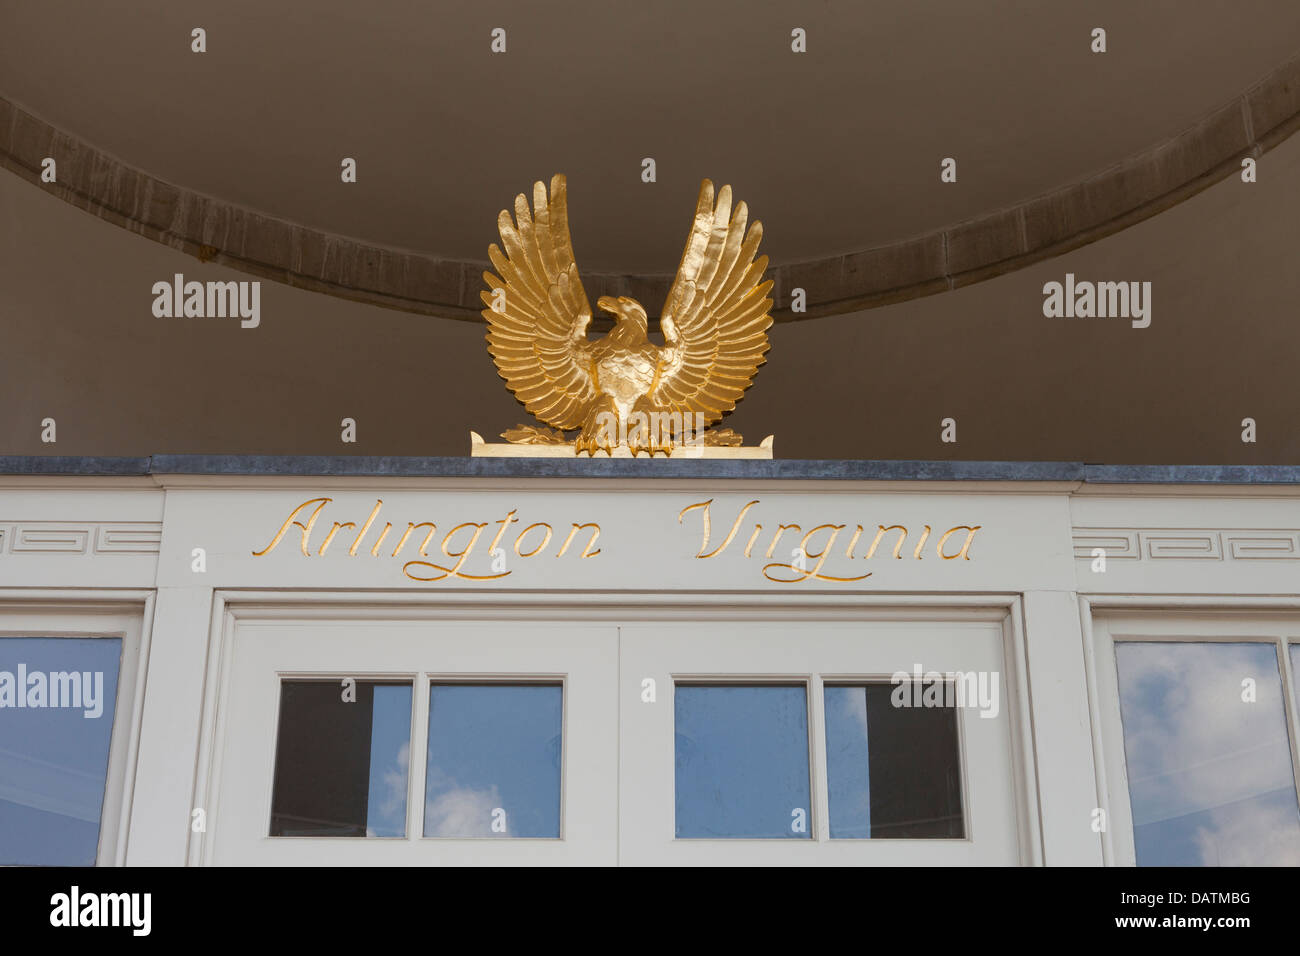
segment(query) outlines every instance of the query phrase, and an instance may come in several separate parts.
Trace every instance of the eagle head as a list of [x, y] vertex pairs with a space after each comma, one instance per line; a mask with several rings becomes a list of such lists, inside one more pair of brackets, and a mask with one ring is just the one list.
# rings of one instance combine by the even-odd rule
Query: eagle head
[[625, 296], [614, 297], [602, 296], [596, 301], [599, 308], [614, 315], [616, 319], [616, 325], [610, 336], [629, 344], [636, 344], [646, 340], [648, 324], [646, 311], [636, 300]]

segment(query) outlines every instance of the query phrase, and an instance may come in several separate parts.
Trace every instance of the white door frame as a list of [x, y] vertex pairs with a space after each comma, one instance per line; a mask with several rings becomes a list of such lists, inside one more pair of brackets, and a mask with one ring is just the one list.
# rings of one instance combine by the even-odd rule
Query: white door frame
[[[863, 610], [854, 621], [828, 621], [769, 610], [760, 622], [701, 621], [688, 632], [673, 624], [633, 624], [621, 628], [622, 808], [620, 851], [624, 860], [636, 864], [924, 865], [1013, 864], [1025, 861], [1016, 790], [1015, 713], [1006, 687], [998, 686], [1000, 710], [994, 719], [982, 718], [971, 706], [957, 711], [966, 837], [957, 840], [895, 839], [831, 839], [827, 814], [826, 749], [822, 690], [825, 683], [885, 681], [920, 664], [924, 670], [1007, 673], [1009, 660], [1003, 637], [1004, 609], [924, 610], [879, 615]], [[677, 683], [799, 683], [807, 688], [810, 776], [809, 839], [678, 839], [674, 837], [674, 693]], [[648, 706], [635, 693], [647, 677], [655, 681], [658, 701]]]
[[[543, 623], [519, 634], [494, 622], [423, 618], [376, 620], [366, 617], [309, 615], [296, 621], [253, 614], [229, 616], [222, 649], [220, 699], [213, 728], [206, 802], [207, 829], [190, 842], [199, 864], [340, 865], [422, 865], [615, 863], [616, 768], [603, 757], [617, 748], [616, 706], [617, 631], [608, 625]], [[564, 686], [561, 839], [484, 838], [454, 839], [423, 836], [429, 684], [440, 681], [559, 682]], [[319, 677], [409, 681], [414, 686], [406, 794], [406, 835], [402, 838], [268, 837], [281, 680]]]
[[[642, 592], [577, 594], [476, 592], [469, 589], [432, 595], [406, 592], [215, 591], [213, 601], [199, 747], [196, 764], [193, 806], [206, 808], [212, 821], [219, 781], [221, 748], [235, 631], [241, 621], [273, 622], [350, 621], [359, 623], [455, 621], [505, 623], [512, 621], [622, 624], [677, 621], [768, 621], [776, 615], [789, 619], [826, 621], [967, 620], [974, 616], [1001, 621], [1005, 717], [1009, 721], [1020, 863], [1039, 866], [1043, 858], [1040, 802], [1035, 767], [1021, 595], [886, 595], [865, 593], [838, 595], [715, 592], [689, 595]], [[187, 855], [190, 866], [212, 862], [210, 835], [190, 832]], [[614, 680], [619, 695], [640, 691], [631, 689]]]

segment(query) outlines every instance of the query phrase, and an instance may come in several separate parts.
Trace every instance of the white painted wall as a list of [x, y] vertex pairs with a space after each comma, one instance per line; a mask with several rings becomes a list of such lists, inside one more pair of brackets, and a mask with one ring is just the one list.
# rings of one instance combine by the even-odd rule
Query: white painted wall
[[[1105, 488], [1058, 483], [673, 482], [536, 480], [188, 478], [157, 479], [0, 479], [0, 615], [37, 607], [67, 610], [108, 604], [135, 610], [141, 630], [140, 722], [123, 784], [125, 862], [176, 865], [207, 859], [189, 831], [190, 812], [221, 780], [212, 771], [226, 641], [239, 617], [273, 612], [283, 619], [330, 618], [431, 620], [449, 616], [501, 622], [588, 620], [624, 627], [694, 620], [705, 633], [749, 620], [831, 621], [935, 620], [946, 615], [994, 615], [1001, 623], [1021, 862], [1100, 864], [1102, 841], [1089, 827], [1091, 811], [1116, 796], [1096, 770], [1099, 749], [1089, 603], [1239, 609], [1300, 604], [1300, 494], [1291, 489]], [[459, 572], [492, 578], [416, 581], [402, 571], [407, 560], [456, 566], [440, 549], [448, 532], [467, 521], [487, 525]], [[770, 560], [763, 556], [776, 525], [825, 526], [810, 542], [808, 569], [833, 529], [838, 538], [817, 579], [780, 583], [771, 577], [798, 577], [791, 551], [801, 538], [789, 530]], [[702, 559], [702, 509], [682, 510], [711, 499], [710, 551], [722, 543], [736, 514], [755, 500], [731, 544], [716, 556]], [[518, 530], [536, 521], [553, 525], [552, 541], [531, 559], [513, 553]], [[276, 547], [261, 555], [296, 507], [327, 498], [308, 537], [291, 524]], [[390, 554], [407, 523], [437, 523], [427, 556], [417, 554], [423, 530], [395, 558]], [[864, 556], [880, 525], [904, 525], [910, 534], [896, 559], [892, 532], [869, 561]], [[564, 557], [556, 554], [574, 523], [601, 526], [590, 557], [580, 557], [591, 530], [580, 531]], [[517, 519], [501, 538], [506, 564], [494, 570], [487, 546], [511, 511]], [[965, 530], [936, 551], [943, 530], [977, 526], [966, 558], [958, 554]], [[476, 529], [462, 526], [446, 549], [460, 551]], [[318, 551], [334, 522], [356, 525], [338, 532], [324, 556]], [[1106, 572], [1094, 572], [1092, 548], [1107, 548]], [[749, 559], [743, 553], [755, 520], [763, 525]], [[377, 502], [383, 502], [363, 539], [355, 537]], [[194, 571], [195, 548], [204, 549], [207, 570]], [[849, 539], [857, 525], [865, 527], [848, 558]], [[916, 545], [927, 524], [932, 529], [916, 557]], [[389, 522], [383, 547], [370, 552]], [[539, 528], [521, 550], [541, 539]]]

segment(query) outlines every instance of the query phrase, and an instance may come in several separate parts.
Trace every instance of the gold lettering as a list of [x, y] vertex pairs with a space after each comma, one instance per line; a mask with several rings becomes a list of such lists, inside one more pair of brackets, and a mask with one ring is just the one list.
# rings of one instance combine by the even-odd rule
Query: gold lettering
[[[774, 563], [766, 565], [763, 569], [764, 576], [777, 583], [796, 583], [813, 578], [824, 581], [835, 582], [849, 582], [862, 580], [873, 575], [871, 572], [859, 576], [847, 577], [840, 577], [820, 574], [801, 570], [790, 565]], [[786, 579], [774, 577], [769, 572], [775, 569], [779, 569], [799, 576]]]
[[914, 558], [919, 559], [921, 558], [921, 551], [931, 531], [931, 527], [928, 525], [924, 525], [924, 532], [914, 551]]
[[501, 526], [489, 547], [489, 554], [493, 554], [496, 551], [501, 539], [510, 523], [517, 523], [518, 519], [514, 517], [516, 510], [512, 509], [505, 518], [499, 520], [498, 522]]
[[[837, 538], [839, 530], [843, 529], [845, 525], [835, 525], [825, 524], [814, 528], [805, 534], [799, 546], [801, 551], [809, 558], [817, 558], [817, 564], [812, 570], [812, 575], [817, 576]], [[808, 543], [810, 538], [817, 532], [822, 530], [831, 530], [830, 537], [826, 544], [816, 555], [809, 550]]]
[[[445, 536], [441, 546], [442, 553], [450, 558], [458, 558], [457, 564], [450, 570], [453, 575], [458, 573], [461, 566], [468, 558], [483, 530], [487, 527], [487, 523], [465, 522], [455, 527]], [[475, 528], [474, 532], [466, 547], [459, 552], [453, 553], [448, 550], [450, 539], [462, 528]]]
[[756, 540], [763, 527], [761, 523], [756, 523], [755, 527], [745, 548], [744, 555], [747, 558], [751, 557], [751, 551]]
[[845, 556], [851, 560], [853, 556], [853, 551], [864, 529], [862, 525], [857, 525], [855, 533], [854, 533], [846, 550]]
[[423, 528], [427, 527], [429, 529], [422, 544], [419, 549], [419, 553], [423, 556], [427, 556], [427, 549], [436, 530], [436, 524], [427, 522], [423, 523], [408, 523], [408, 527], [399, 541], [392, 555], [394, 557], [398, 556], [411, 533], [417, 528]]
[[[449, 577], [456, 577], [468, 580], [489, 580], [501, 578], [513, 573], [509, 571], [488, 575], [476, 575], [466, 574], [425, 561], [409, 561], [403, 567], [403, 571], [406, 576], [415, 581], [428, 582], [443, 580]], [[420, 576], [412, 571], [417, 568], [430, 569], [441, 573], [424, 576]]]
[[702, 553], [696, 557], [710, 558], [719, 554], [725, 550], [730, 544], [734, 538], [746, 514], [750, 508], [759, 503], [759, 500], [752, 500], [743, 507], [736, 518], [724, 541], [716, 548], [707, 554]]
[[[457, 578], [472, 580], [492, 580], [507, 576], [510, 572], [476, 575], [466, 573], [463, 569], [470, 560], [489, 522], [463, 522], [447, 532], [441, 543], [441, 552], [454, 561], [448, 566], [425, 560], [412, 560], [403, 564], [403, 573], [412, 580], [425, 582]], [[301, 548], [305, 556], [312, 556], [311, 546], [315, 528], [325, 506], [335, 500], [328, 497], [308, 499], [292, 510], [264, 549], [251, 552], [255, 556], [264, 556], [277, 548], [292, 527], [302, 531]], [[553, 539], [553, 527], [549, 523], [537, 522], [527, 526], [517, 536], [514, 543], [515, 553], [521, 557], [533, 557], [547, 549]], [[598, 542], [603, 530], [599, 523], [574, 523], [555, 557], [564, 557], [579, 540], [580, 532], [590, 529], [590, 535], [581, 549], [580, 558], [593, 557], [601, 553]], [[399, 557], [418, 529], [426, 533], [418, 549], [421, 558], [427, 558], [438, 527], [434, 522], [408, 522], [390, 556]], [[374, 505], [348, 549], [349, 556], [355, 556], [379, 518], [384, 502], [377, 498]], [[490, 551], [495, 554], [511, 525], [519, 523], [516, 510], [512, 509], [496, 523], [498, 527], [491, 541]], [[358, 528], [354, 522], [333, 522], [315, 554], [325, 556], [340, 532]], [[394, 528], [393, 522], [384, 522], [378, 537], [369, 548], [370, 554], [378, 558]], [[527, 536], [536, 529], [542, 532], [541, 543], [525, 551]], [[462, 547], [456, 548], [455, 538], [464, 529], [471, 534]], [[697, 508], [705, 508], [706, 540], [709, 502], [702, 502], [684, 510], [682, 514]], [[717, 550], [724, 549], [733, 537], [744, 515], [743, 510], [728, 538]]]
[[777, 530], [767, 551], [765, 557], [770, 559], [772, 557], [776, 547], [784, 531], [790, 529], [796, 530], [797, 532], [802, 530], [798, 524], [783, 525], [778, 525]]
[[700, 558], [704, 557], [704, 550], [708, 544], [710, 536], [710, 506], [713, 499], [708, 500], [687, 506], [680, 511], [678, 517], [679, 524], [683, 523], [684, 516], [691, 511], [702, 508], [703, 538], [700, 550], [696, 557]]
[[734, 538], [748, 510], [760, 502], [754, 500], [749, 502], [740, 511], [723, 542], [711, 551], [706, 552], [711, 536], [710, 505], [714, 499], [710, 499], [683, 508], [678, 517], [679, 524], [683, 522], [683, 518], [688, 512], [698, 509], [703, 509], [702, 520], [702, 543], [697, 558], [712, 558], [724, 551], [730, 544]]
[[873, 557], [881, 540], [886, 533], [893, 530], [899, 530], [901, 533], [894, 549], [894, 558], [901, 558], [901, 549], [906, 538], [908, 531], [906, 527], [902, 526], [887, 526], [879, 525], [879, 529], [865, 558], [869, 560]]
[[361, 541], [367, 533], [378, 514], [382, 505], [382, 500], [377, 500], [376, 504], [370, 513], [363, 527], [349, 550], [349, 556], [355, 556]]
[[[970, 560], [968, 552], [973, 540], [975, 533], [981, 526], [955, 526], [943, 534], [937, 545], [937, 551], [942, 558], [949, 560], [960, 558]], [[949, 537], [958, 530], [964, 530], [968, 532], [964, 543], [961, 548], [956, 554], [948, 555], [944, 552], [944, 547]]]
[[[839, 532], [846, 526], [825, 524], [814, 528], [805, 534], [798, 549], [807, 557], [817, 559], [816, 565], [811, 569], [801, 569], [795, 566], [776, 563], [767, 565], [763, 569], [764, 576], [777, 583], [796, 583], [813, 578], [819, 580], [841, 582], [862, 580], [872, 573], [851, 577], [840, 577], [821, 574], [821, 568], [833, 548]], [[809, 538], [817, 532], [829, 529], [831, 533], [824, 547], [815, 554], [808, 550]], [[772, 570], [788, 571], [793, 576], [789, 578], [773, 577]]]
[[381, 535], [372, 548], [370, 553], [374, 556], [378, 556], [379, 549], [392, 527], [392, 523], [386, 523]]
[[[330, 503], [333, 499], [326, 497], [307, 500], [291, 512], [271, 542], [261, 551], [253, 551], [252, 556], [263, 556], [271, 552], [280, 542], [291, 525], [295, 525], [302, 529], [302, 540], [301, 545], [302, 553], [306, 556], [311, 556], [308, 549], [309, 539], [319, 514], [326, 504]], [[305, 507], [319, 502], [305, 525], [294, 519]]]
[[[409, 561], [403, 567], [404, 574], [413, 580], [424, 582], [443, 580], [450, 577], [457, 577], [469, 580], [490, 580], [508, 576], [510, 571], [487, 575], [473, 575], [461, 572], [460, 569], [469, 557], [483, 530], [487, 527], [488, 523], [467, 522], [456, 526], [447, 533], [441, 545], [442, 552], [448, 557], [457, 559], [456, 564], [449, 568], [425, 561]], [[451, 539], [459, 530], [473, 527], [474, 532], [466, 546], [458, 552], [451, 552], [448, 547]], [[414, 573], [412, 569], [427, 569], [433, 572], [441, 572], [424, 576]]]
[[319, 552], [320, 556], [325, 554], [336, 533], [343, 528], [354, 528], [355, 524], [351, 522], [340, 523], [335, 522], [322, 544]]
[[[519, 556], [525, 558], [534, 556], [548, 545], [552, 536], [552, 529], [550, 525], [546, 523], [534, 523], [523, 529], [517, 537], [514, 547], [515, 553]], [[545, 536], [541, 543], [535, 548], [527, 552], [521, 552], [520, 547], [521, 543], [525, 536], [533, 529], [541, 527], [545, 529]]]
[[586, 558], [600, 553], [599, 549], [592, 551], [591, 549], [599, 538], [601, 531], [600, 527], [597, 523], [581, 524], [573, 523], [572, 529], [557, 555], [558, 558], [564, 555], [577, 532], [585, 528], [591, 528], [595, 531], [580, 556]]

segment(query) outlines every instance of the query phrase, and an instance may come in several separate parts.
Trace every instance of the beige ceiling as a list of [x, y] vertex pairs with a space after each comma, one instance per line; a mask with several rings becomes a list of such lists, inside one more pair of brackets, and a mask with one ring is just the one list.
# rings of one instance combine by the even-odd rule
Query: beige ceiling
[[[55, 126], [161, 179], [312, 228], [382, 245], [452, 258], [484, 259], [498, 210], [534, 180], [562, 170], [569, 176], [572, 228], [581, 268], [663, 274], [675, 268], [701, 177], [730, 182], [766, 225], [765, 249], [777, 263], [819, 258], [893, 242], [1001, 208], [1085, 177], [1178, 133], [1237, 96], [1300, 49], [1300, 4], [1293, 0], [1218, 2], [1143, 1], [944, 0], [876, 5], [842, 2], [473, 3], [315, 1], [297, 5], [231, 0], [218, 5], [137, 0], [131, 4], [0, 1], [0, 94]], [[341, 185], [338, 162], [346, 155], [359, 160], [359, 183]], [[958, 158], [959, 183], [939, 184], [939, 159]], [[489, 53], [489, 31], [507, 29], [508, 53]], [[1110, 51], [1090, 53], [1089, 31], [1105, 27]], [[190, 29], [207, 29], [208, 53], [190, 53]], [[790, 30], [807, 30], [808, 53], [790, 52]], [[640, 182], [640, 161], [657, 160], [658, 183]]]

